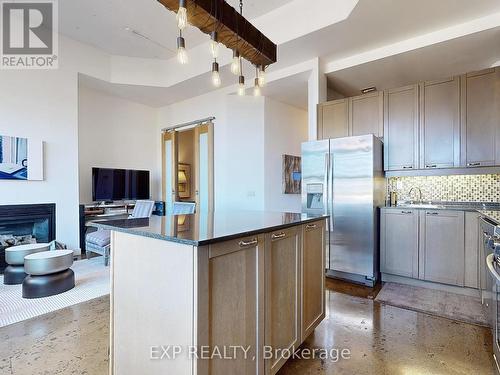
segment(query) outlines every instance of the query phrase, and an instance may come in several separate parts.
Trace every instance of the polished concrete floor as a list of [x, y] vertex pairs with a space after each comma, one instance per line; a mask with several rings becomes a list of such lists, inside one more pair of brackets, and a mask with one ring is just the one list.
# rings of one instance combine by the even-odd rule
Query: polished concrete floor
[[[280, 371], [279, 375], [294, 374], [371, 374], [421, 375], [460, 374], [493, 374], [492, 339], [488, 329], [389, 306], [381, 305], [373, 301], [378, 289], [373, 290], [335, 281], [327, 281], [327, 317], [303, 345], [302, 349], [327, 348], [333, 356], [326, 359], [317, 350], [315, 359], [290, 359]], [[0, 329], [0, 374], [20, 374], [25, 375], [48, 374], [83, 374], [96, 375], [107, 374], [107, 363], [109, 324], [109, 297], [104, 297]], [[336, 359], [335, 354], [344, 349], [344, 359]]]

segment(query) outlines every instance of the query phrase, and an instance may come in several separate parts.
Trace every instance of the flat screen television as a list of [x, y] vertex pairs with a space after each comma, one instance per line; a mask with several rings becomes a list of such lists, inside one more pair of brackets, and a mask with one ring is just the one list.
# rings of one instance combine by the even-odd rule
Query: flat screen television
[[150, 199], [150, 171], [142, 170], [111, 169], [109, 168], [93, 168], [92, 170], [92, 197], [93, 201], [110, 201], [125, 200]]

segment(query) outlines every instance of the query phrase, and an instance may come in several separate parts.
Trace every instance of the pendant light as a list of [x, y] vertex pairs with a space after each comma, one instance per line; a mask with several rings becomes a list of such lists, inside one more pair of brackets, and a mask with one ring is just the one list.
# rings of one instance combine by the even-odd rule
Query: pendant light
[[233, 57], [231, 65], [231, 71], [233, 74], [238, 76], [241, 75], [240, 64], [240, 55], [238, 51], [234, 50], [233, 51]]
[[259, 74], [260, 73], [258, 68], [256, 66], [256, 75], [254, 81], [254, 87], [253, 94], [256, 98], [257, 97], [261, 96], [261, 91], [260, 87]]
[[[177, 26], [179, 31], [176, 40], [177, 49], [176, 57], [180, 64], [187, 64], [190, 57], [186, 47], [186, 41], [183, 35], [185, 30], [188, 26], [195, 27], [204, 32], [209, 34], [209, 44], [207, 48], [211, 56], [211, 80], [215, 86], [219, 86], [221, 82], [220, 67], [218, 61], [222, 53], [221, 49], [223, 45], [233, 50], [233, 56], [230, 62], [230, 70], [238, 79], [238, 84], [245, 79], [242, 64], [243, 58], [259, 69], [259, 88], [262, 88], [266, 80], [264, 75], [265, 67], [276, 62], [277, 49], [275, 44], [268, 39], [262, 32], [250, 23], [243, 15], [243, 0], [231, 0], [235, 3], [239, 3], [239, 12], [237, 5], [233, 6], [226, 0], [156, 0], [166, 8], [175, 13]], [[154, 43], [159, 44], [127, 27], [126, 29]]]
[[212, 64], [212, 84], [216, 87], [220, 87], [221, 83], [221, 81], [219, 71], [219, 65], [215, 60]]
[[263, 65], [261, 65], [258, 71], [258, 75], [259, 85], [260, 87], [264, 87], [266, 83], [266, 79], [265, 66]]
[[179, 63], [182, 64], [187, 64], [188, 60], [188, 57], [187, 52], [185, 46], [185, 40], [182, 36], [182, 30], [179, 30], [179, 36], [177, 39], [177, 58]]
[[210, 49], [211, 54], [214, 59], [218, 58], [219, 49], [218, 36], [217, 31], [213, 31], [211, 34]]
[[254, 89], [253, 94], [256, 98], [257, 97], [261, 96], [261, 90], [259, 84], [259, 79], [257, 78], [255, 78], [254, 85]]
[[245, 94], [245, 79], [243, 75], [240, 75], [239, 78], [238, 95], [240, 96], [244, 96]]
[[187, 15], [186, 0], [179, 0], [179, 6], [176, 17], [178, 29], [183, 30], [187, 25]]
[[239, 70], [240, 74], [239, 77], [239, 82], [238, 95], [243, 96], [245, 95], [245, 78], [243, 74], [243, 69], [242, 60], [240, 56], [239, 61]]

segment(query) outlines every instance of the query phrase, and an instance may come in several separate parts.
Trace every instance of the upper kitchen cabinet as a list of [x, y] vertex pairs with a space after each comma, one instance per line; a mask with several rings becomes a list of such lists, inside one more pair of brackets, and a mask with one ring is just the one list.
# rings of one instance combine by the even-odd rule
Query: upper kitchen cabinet
[[495, 68], [467, 74], [461, 77], [462, 83], [461, 99], [462, 101], [462, 138], [463, 140], [461, 154], [462, 154], [461, 163], [463, 167], [480, 167], [485, 166], [500, 165], [500, 68]]
[[419, 154], [418, 145], [418, 85], [409, 85], [401, 88], [386, 90], [384, 96], [384, 156], [385, 170], [405, 170], [418, 169], [418, 158]]
[[378, 137], [383, 137], [383, 92], [375, 92], [354, 97], [349, 98], [349, 135], [354, 136], [370, 134], [373, 134]]
[[420, 83], [420, 104], [419, 108], [420, 112], [420, 169], [447, 168], [459, 167], [460, 163], [460, 82], [458, 77], [450, 79]]
[[318, 105], [318, 139], [337, 138], [349, 136], [349, 126], [348, 121], [349, 117], [348, 113], [349, 103], [349, 99], [344, 99], [336, 100], [323, 103]]

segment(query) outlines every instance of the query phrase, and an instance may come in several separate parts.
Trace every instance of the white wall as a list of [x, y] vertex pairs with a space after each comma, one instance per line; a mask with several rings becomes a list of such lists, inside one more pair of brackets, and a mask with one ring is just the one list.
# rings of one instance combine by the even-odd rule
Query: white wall
[[219, 172], [218, 176], [223, 179], [218, 184], [218, 188], [224, 191], [219, 196], [218, 206], [227, 209], [258, 210], [265, 210], [264, 178], [265, 174], [264, 165], [264, 154], [265, 146], [264, 129], [265, 125], [264, 98], [260, 97], [256, 98], [251, 96], [242, 97], [233, 95], [226, 98], [227, 112], [227, 122], [225, 128], [223, 152], [215, 160], [215, 164]]
[[79, 199], [82, 204], [92, 202], [91, 167], [99, 167], [150, 170], [151, 174], [151, 190], [152, 198], [158, 200], [161, 194], [161, 167], [157, 158], [159, 133], [157, 123], [157, 109], [116, 97], [85, 87], [79, 87], [79, 107], [78, 112], [79, 120], [78, 133], [79, 155]]
[[265, 209], [271, 211], [301, 212], [301, 198], [300, 194], [282, 194], [282, 155], [287, 154], [297, 156], [301, 156], [301, 143], [308, 140], [308, 112], [301, 109], [266, 98], [265, 105], [265, 147], [264, 156], [265, 183], [264, 187], [265, 197]]

